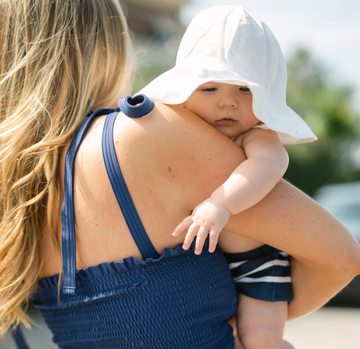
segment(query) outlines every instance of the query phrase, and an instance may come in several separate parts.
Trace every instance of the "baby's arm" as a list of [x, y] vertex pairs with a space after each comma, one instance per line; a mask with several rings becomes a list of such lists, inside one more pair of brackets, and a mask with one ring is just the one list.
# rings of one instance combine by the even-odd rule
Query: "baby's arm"
[[227, 209], [234, 215], [243, 211], [251, 207], [263, 199], [275, 186], [282, 178], [287, 168], [289, 162], [289, 158], [285, 149], [282, 145], [276, 132], [258, 128], [254, 128], [235, 139], [235, 143], [242, 147], [245, 152], [247, 159], [235, 169], [226, 182], [212, 193], [211, 199], [215, 200], [218, 204]]
[[211, 252], [215, 250], [219, 234], [227, 222], [231, 214], [236, 214], [249, 208], [261, 200], [273, 189], [277, 182], [281, 179], [287, 168], [289, 159], [286, 151], [282, 145], [276, 132], [258, 128], [254, 128], [239, 136], [235, 141], [240, 146], [244, 149], [247, 159], [236, 168], [225, 183], [218, 188], [212, 193], [211, 197], [200, 204], [195, 208], [191, 216], [185, 218], [174, 230], [173, 235], [176, 236], [186, 229], [188, 229], [183, 246], [184, 249], [188, 249], [196, 234], [197, 238], [195, 253], [200, 254], [207, 235], [210, 235], [209, 251]]

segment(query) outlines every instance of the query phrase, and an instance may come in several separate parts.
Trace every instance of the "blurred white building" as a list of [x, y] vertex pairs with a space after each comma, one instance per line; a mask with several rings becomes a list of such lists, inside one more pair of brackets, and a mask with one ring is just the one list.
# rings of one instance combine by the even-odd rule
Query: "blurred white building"
[[150, 38], [168, 38], [169, 36], [178, 34], [183, 32], [183, 28], [179, 21], [179, 10], [188, 0], [123, 0], [124, 8], [128, 21], [129, 26], [134, 32], [135, 36], [140, 36]]

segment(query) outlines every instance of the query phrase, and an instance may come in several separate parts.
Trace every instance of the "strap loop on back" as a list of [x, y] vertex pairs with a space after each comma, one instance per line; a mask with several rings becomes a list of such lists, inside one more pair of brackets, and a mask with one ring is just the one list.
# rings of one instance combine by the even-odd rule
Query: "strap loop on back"
[[153, 110], [154, 106], [154, 102], [146, 97], [145, 95], [141, 94], [132, 98], [131, 96], [124, 98], [119, 99], [118, 104], [122, 112], [129, 117], [134, 118], [141, 118], [147, 115]]

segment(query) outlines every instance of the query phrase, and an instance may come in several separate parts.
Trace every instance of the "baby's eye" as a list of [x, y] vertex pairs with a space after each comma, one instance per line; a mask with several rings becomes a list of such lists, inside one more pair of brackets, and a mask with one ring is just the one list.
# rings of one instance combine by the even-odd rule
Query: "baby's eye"
[[238, 90], [245, 92], [251, 91], [250, 90], [248, 87], [242, 86], [238, 88], [240, 89]]
[[213, 87], [209, 88], [203, 88], [202, 91], [207, 92], [213, 92], [217, 90], [217, 88]]

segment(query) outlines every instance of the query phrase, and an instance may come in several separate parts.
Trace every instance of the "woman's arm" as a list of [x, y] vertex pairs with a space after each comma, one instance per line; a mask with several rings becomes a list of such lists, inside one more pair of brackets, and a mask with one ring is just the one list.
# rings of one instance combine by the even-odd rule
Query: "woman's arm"
[[[285, 251], [293, 257], [291, 263], [294, 300], [289, 306], [289, 320], [306, 314], [319, 308], [350, 282], [354, 276], [360, 273], [360, 249], [358, 243], [342, 224], [310, 198], [290, 184], [282, 180], [267, 197], [258, 204], [246, 211], [230, 219], [226, 228], [233, 232], [239, 233], [245, 236], [250, 237]], [[233, 234], [224, 234], [221, 247], [227, 250], [230, 245], [234, 246], [234, 239]]]

